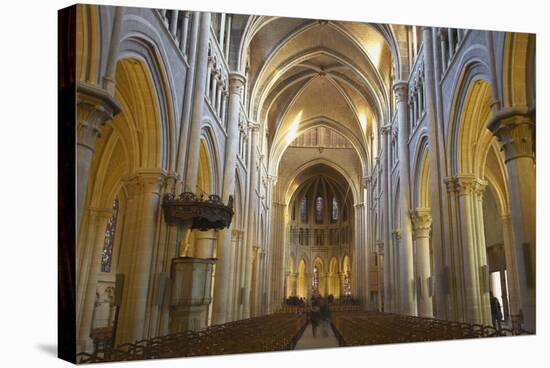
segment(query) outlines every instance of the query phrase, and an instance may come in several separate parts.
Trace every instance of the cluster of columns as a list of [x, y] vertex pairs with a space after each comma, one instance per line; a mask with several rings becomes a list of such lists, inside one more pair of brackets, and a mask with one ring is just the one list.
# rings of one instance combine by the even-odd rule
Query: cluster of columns
[[[243, 87], [246, 79], [243, 75], [236, 73], [231, 73], [230, 77], [228, 121], [223, 180], [222, 199], [225, 204], [234, 193], [235, 189], [236, 168], [238, 149], [239, 131], [238, 127], [240, 115], [240, 100]], [[223, 323], [234, 314], [230, 300], [230, 286], [234, 283], [233, 278], [235, 277], [231, 273], [231, 266], [234, 262], [232, 249], [232, 234], [231, 229], [223, 229], [221, 233], [216, 255], [218, 259], [216, 266], [215, 292], [214, 305], [212, 319], [215, 323]]]
[[[185, 111], [181, 116], [189, 125], [182, 129], [178, 159], [187, 153], [182, 176], [167, 173], [161, 169], [141, 169], [123, 180], [125, 194], [124, 203], [125, 222], [117, 231], [122, 237], [116, 272], [126, 275], [117, 334], [117, 343], [133, 341], [161, 333], [175, 332], [178, 328], [168, 316], [172, 311], [166, 303], [155, 301], [159, 293], [158, 274], [170, 269], [170, 263], [162, 260], [185, 255], [200, 259], [218, 258], [214, 283], [214, 303], [212, 307], [212, 324], [250, 316], [249, 304], [261, 305], [262, 293], [250, 296], [253, 278], [260, 285], [260, 273], [265, 263], [265, 252], [259, 248], [254, 249], [255, 234], [251, 216], [245, 221], [248, 232], [225, 230], [218, 234], [212, 231], [195, 233], [193, 249], [189, 249], [190, 230], [159, 222], [162, 196], [167, 192], [194, 191], [198, 173], [201, 126], [208, 75], [208, 48], [210, 32], [210, 13], [197, 13], [193, 20], [191, 38], [181, 38], [180, 46], [189, 47], [191, 69], [184, 99]], [[114, 98], [114, 67], [109, 67], [113, 75], [105, 76], [106, 88], [81, 83], [78, 87], [77, 146], [77, 218], [80, 225], [91, 162], [97, 140], [105, 123], [121, 110]], [[86, 222], [86, 236], [79, 247], [79, 274], [88, 276], [79, 278], [78, 298], [79, 350], [89, 350], [91, 342], [89, 338], [98, 273], [100, 268], [105, 225], [110, 217], [110, 210], [87, 209]], [[222, 198], [225, 203], [235, 191], [235, 174], [239, 144], [240, 99], [246, 78], [237, 73], [230, 73], [229, 80], [226, 132], [227, 136], [223, 178]], [[251, 123], [251, 151], [249, 167], [256, 168], [257, 158], [258, 126]], [[225, 106], [221, 101], [222, 86], [216, 89], [216, 106], [219, 114], [224, 115]], [[249, 188], [255, 188], [257, 170], [251, 170]], [[250, 194], [248, 211], [253, 210], [256, 203], [254, 195]], [[188, 14], [183, 14], [183, 26], [189, 28]], [[110, 50], [116, 56], [116, 46]], [[204, 295], [210, 295], [210, 290], [204, 290]], [[179, 294], [171, 290], [172, 296]]]
[[216, 58], [213, 56], [208, 56], [208, 69], [206, 85], [208, 89], [208, 97], [212, 108], [216, 116], [221, 119], [222, 125], [225, 121], [227, 104], [227, 95], [231, 93], [226, 86], [227, 82], [224, 77], [221, 66], [217, 64]]
[[414, 293], [414, 275], [413, 252], [412, 224], [410, 216], [411, 204], [409, 165], [409, 159], [408, 142], [409, 134], [408, 111], [408, 83], [403, 81], [399, 81], [394, 84], [394, 90], [396, 98], [396, 104], [398, 128], [398, 141], [400, 184], [399, 196], [401, 223], [400, 233], [401, 238], [398, 250], [399, 268], [398, 278], [399, 285], [398, 308], [399, 313], [409, 315], [415, 315], [417, 311], [416, 300], [416, 293]]
[[165, 24], [177, 45], [184, 55], [187, 54], [188, 47], [189, 41], [189, 28], [190, 22], [191, 12], [187, 11], [170, 10], [168, 15], [168, 10], [162, 9], [160, 12]]
[[412, 89], [410, 94], [409, 92], [409, 109], [410, 123], [411, 129], [415, 127], [419, 122], [425, 109], [424, 84], [424, 77], [422, 68], [418, 72], [418, 76], [415, 80]]
[[433, 309], [431, 277], [430, 242], [430, 235], [432, 218], [430, 209], [417, 209], [411, 214], [413, 225], [415, 249], [414, 255], [416, 275], [416, 289], [418, 304], [418, 315], [422, 317], [433, 317]]
[[457, 49], [459, 44], [465, 36], [466, 31], [462, 29], [446, 28], [441, 28], [438, 32], [440, 42], [441, 56], [441, 63], [444, 70], [448, 67]]
[[[417, 306], [419, 315], [458, 319], [476, 323], [490, 324], [489, 279], [485, 241], [482, 204], [486, 182], [471, 175], [462, 174], [442, 179], [439, 161], [441, 154], [439, 149], [441, 132], [437, 126], [438, 112], [434, 79], [438, 71], [433, 59], [432, 30], [424, 28], [425, 54], [425, 70], [428, 87], [425, 92], [430, 151], [430, 165], [432, 188], [432, 202], [436, 209], [419, 209], [407, 214], [411, 205], [409, 187], [407, 114], [402, 113], [406, 105], [406, 82], [395, 82], [397, 118], [399, 133], [400, 213], [402, 224], [399, 230], [400, 239], [393, 239], [399, 246], [391, 247], [389, 239], [380, 239], [384, 249], [384, 310], [408, 314]], [[511, 212], [502, 216], [510, 301], [515, 327], [521, 327], [530, 331], [535, 331], [535, 276], [536, 272], [535, 205], [535, 167], [533, 143], [534, 135], [533, 109], [515, 106], [497, 109], [488, 127], [500, 141], [505, 156], [510, 194]], [[398, 249], [398, 292], [392, 292], [392, 249]], [[453, 30], [445, 35], [454, 38], [454, 48], [464, 32]], [[390, 218], [385, 212], [383, 234], [389, 234], [388, 225]], [[382, 137], [382, 152], [387, 153], [390, 144]], [[439, 184], [447, 182], [447, 193], [440, 194]], [[382, 157], [383, 173], [388, 167], [386, 157]], [[382, 177], [384, 192], [388, 188], [384, 172]], [[386, 195], [381, 198], [386, 212], [388, 207]], [[440, 196], [449, 200], [448, 207], [442, 205]], [[388, 138], [390, 129], [382, 129], [382, 133]], [[392, 308], [393, 298], [397, 299], [397, 308]], [[416, 285], [416, 292], [410, 293], [412, 285]], [[435, 239], [430, 238], [432, 229], [435, 233]], [[434, 222], [429, 226], [432, 213]], [[429, 251], [431, 247], [434, 253], [432, 258]], [[410, 244], [415, 244], [412, 254]]]
[[505, 156], [505, 161], [508, 174], [508, 182], [510, 198], [512, 233], [513, 233], [515, 263], [519, 293], [521, 301], [519, 314], [515, 318], [525, 329], [535, 332], [536, 328], [536, 192], [536, 178], [534, 154], [534, 132], [535, 124], [533, 120], [534, 111], [524, 106], [505, 108], [497, 112], [487, 127], [493, 132], [500, 142]]
[[[459, 230], [452, 250], [453, 258], [461, 261], [454, 264], [453, 275], [455, 276], [454, 285], [456, 289], [457, 301], [459, 305], [455, 307], [459, 317], [472, 323], [491, 324], [491, 319], [489, 299], [489, 273], [487, 261], [482, 201], [482, 196], [487, 184], [485, 181], [470, 175], [461, 175], [445, 179], [451, 201], [452, 217], [457, 223], [453, 227]], [[462, 305], [462, 309], [458, 306]]]

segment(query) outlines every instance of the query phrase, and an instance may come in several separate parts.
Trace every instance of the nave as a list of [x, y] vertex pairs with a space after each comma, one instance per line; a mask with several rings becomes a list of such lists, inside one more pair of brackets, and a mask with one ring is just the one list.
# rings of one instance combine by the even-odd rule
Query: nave
[[113, 349], [108, 340], [95, 345], [92, 353], [78, 353], [77, 358], [78, 363], [92, 363], [112, 361], [130, 361], [135, 360], [263, 352], [371, 345], [410, 342], [422, 342], [455, 339], [465, 339], [508, 336], [528, 334], [525, 330], [498, 329], [494, 327], [421, 317], [407, 316], [388, 313], [367, 311], [351, 306], [331, 305], [330, 319], [312, 322], [312, 311], [305, 312], [296, 308], [265, 316], [246, 319], [213, 326], [197, 331], [188, 331], [120, 345]]
[[[476, 337], [536, 331], [536, 148], [535, 38], [532, 34], [247, 15], [86, 5], [77, 7], [77, 93], [78, 145], [77, 149], [76, 350], [85, 361], [124, 360], [285, 350], [320, 344], [307, 326], [311, 296], [332, 297], [331, 329], [341, 346]], [[485, 326], [502, 323], [516, 332]]]

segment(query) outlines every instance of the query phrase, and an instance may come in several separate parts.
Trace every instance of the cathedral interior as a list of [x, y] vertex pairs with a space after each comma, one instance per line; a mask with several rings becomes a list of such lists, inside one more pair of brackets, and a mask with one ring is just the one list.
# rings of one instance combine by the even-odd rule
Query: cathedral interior
[[[536, 332], [535, 34], [142, 8], [80, 5], [76, 6], [77, 195], [76, 303], [77, 349], [84, 361], [180, 356], [291, 349], [310, 346], [338, 346], [454, 338], [453, 331], [465, 338]], [[316, 302], [331, 312], [330, 325], [316, 344], [313, 316]], [[191, 210], [203, 213], [202, 221], [177, 221], [190, 213], [177, 204], [194, 202]], [[428, 336], [406, 334], [419, 326]]]

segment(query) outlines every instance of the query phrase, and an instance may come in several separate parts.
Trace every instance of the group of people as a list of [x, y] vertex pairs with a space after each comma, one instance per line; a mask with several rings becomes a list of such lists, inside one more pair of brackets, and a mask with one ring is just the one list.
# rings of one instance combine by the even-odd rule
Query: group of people
[[305, 298], [300, 298], [296, 296], [290, 296], [285, 300], [285, 304], [289, 306], [297, 306], [302, 307], [306, 306], [307, 302]]
[[[313, 336], [316, 336], [317, 330], [319, 323], [323, 323], [328, 326], [330, 319], [330, 304], [334, 303], [335, 298], [332, 294], [325, 297], [323, 297], [318, 294], [314, 294], [311, 298], [311, 303], [308, 303], [305, 297], [290, 296], [285, 300], [285, 304], [289, 306], [308, 307], [308, 318], [312, 326]], [[490, 295], [490, 302], [492, 319], [493, 325], [497, 330], [501, 330], [501, 322], [503, 317], [500, 302], [491, 292]], [[338, 304], [356, 304], [357, 300], [348, 295], [338, 299]]]
[[314, 295], [311, 299], [311, 307], [309, 311], [309, 320], [311, 324], [313, 336], [316, 337], [317, 333], [317, 329], [320, 323], [324, 324], [324, 333], [327, 334], [327, 330], [329, 325], [330, 319], [330, 309], [329, 305], [334, 299], [332, 295], [325, 297]]
[[[312, 296], [312, 300], [314, 299], [318, 300], [319, 299], [326, 299], [330, 305], [332, 303], [352, 305], [353, 304], [358, 304], [359, 300], [355, 299], [350, 295], [346, 295], [341, 297], [337, 299], [331, 294], [323, 298], [319, 294], [315, 294]], [[294, 306], [303, 307], [310, 305], [305, 297], [289, 296], [291, 297], [286, 298], [284, 303], [288, 306]]]

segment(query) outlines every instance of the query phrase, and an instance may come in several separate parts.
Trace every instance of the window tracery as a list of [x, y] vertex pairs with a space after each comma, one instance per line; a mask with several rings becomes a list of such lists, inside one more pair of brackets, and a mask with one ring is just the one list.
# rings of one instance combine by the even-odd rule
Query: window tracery
[[117, 196], [113, 202], [112, 210], [112, 214], [108, 221], [105, 232], [104, 245], [102, 253], [101, 272], [110, 272], [111, 270], [112, 255], [113, 243], [115, 235], [119, 208], [119, 201]]
[[300, 206], [300, 210], [301, 222], [305, 223], [306, 221], [307, 223], [307, 196], [304, 196], [301, 201]]
[[317, 223], [323, 223], [323, 197], [320, 195], [319, 194], [316, 198], [315, 204], [316, 222]]
[[331, 218], [331, 222], [335, 223], [336, 222], [338, 221], [339, 213], [338, 201], [337, 200], [335, 196], [333, 196], [332, 199], [332, 205]]

